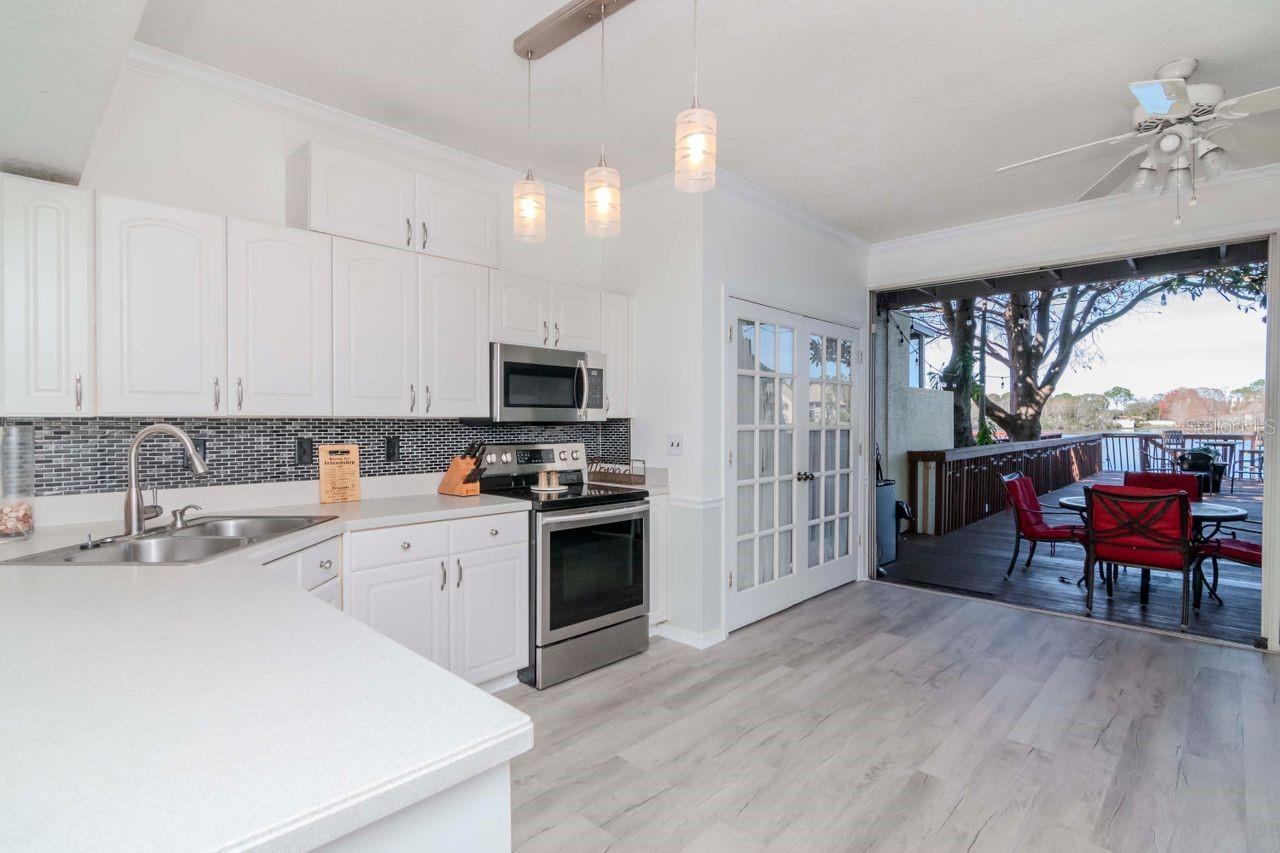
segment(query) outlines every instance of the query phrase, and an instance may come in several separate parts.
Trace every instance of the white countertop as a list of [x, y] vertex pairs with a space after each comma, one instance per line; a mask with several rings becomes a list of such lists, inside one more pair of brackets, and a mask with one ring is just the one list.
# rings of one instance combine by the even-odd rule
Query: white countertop
[[[489, 496], [456, 498], [432, 494], [352, 503], [255, 509], [250, 514], [338, 515], [337, 520], [196, 566], [0, 566], [0, 849], [238, 849], [257, 845], [297, 850], [322, 844], [509, 760], [533, 745], [529, 717], [262, 569], [260, 562], [348, 530], [525, 510], [525, 502]], [[0, 547], [2, 559], [119, 531], [118, 523], [43, 529], [28, 541]]]

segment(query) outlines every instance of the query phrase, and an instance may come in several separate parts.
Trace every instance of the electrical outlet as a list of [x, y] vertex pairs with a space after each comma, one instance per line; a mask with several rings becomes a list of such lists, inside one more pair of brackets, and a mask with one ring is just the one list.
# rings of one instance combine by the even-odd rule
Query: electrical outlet
[[683, 434], [674, 433], [667, 436], [667, 456], [683, 456]]
[[395, 436], [387, 436], [385, 440], [385, 461], [390, 462], [397, 462], [401, 460], [401, 443], [399, 437]]
[[[205, 438], [193, 438], [192, 442], [201, 457], [208, 461], [208, 446], [209, 440]], [[183, 467], [188, 471], [192, 471], [191, 460], [185, 453], [182, 454], [183, 462]]]
[[314, 440], [310, 438], [297, 437], [295, 445], [295, 465], [309, 465], [313, 462], [315, 453], [314, 446]]

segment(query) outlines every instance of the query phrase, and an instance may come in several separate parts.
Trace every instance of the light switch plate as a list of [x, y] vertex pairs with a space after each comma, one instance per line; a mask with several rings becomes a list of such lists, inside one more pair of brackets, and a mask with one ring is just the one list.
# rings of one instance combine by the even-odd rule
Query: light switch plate
[[667, 436], [667, 456], [683, 456], [683, 434], [674, 433]]

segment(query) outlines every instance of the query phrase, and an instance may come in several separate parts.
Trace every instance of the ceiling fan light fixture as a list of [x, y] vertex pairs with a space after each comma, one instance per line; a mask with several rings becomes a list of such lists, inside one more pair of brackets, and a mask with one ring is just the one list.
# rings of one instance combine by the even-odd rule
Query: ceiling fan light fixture
[[1128, 188], [1129, 192], [1137, 194], [1152, 194], [1158, 189], [1157, 178], [1158, 169], [1154, 161], [1147, 157], [1140, 165], [1132, 177]]
[[1209, 142], [1202, 145], [1202, 149], [1198, 157], [1198, 164], [1206, 180], [1212, 182], [1222, 179], [1234, 171], [1235, 165], [1233, 158], [1220, 146], [1213, 142]]
[[1185, 155], [1180, 155], [1171, 166], [1166, 176], [1163, 191], [1164, 195], [1178, 195], [1185, 189], [1191, 189], [1190, 164]]

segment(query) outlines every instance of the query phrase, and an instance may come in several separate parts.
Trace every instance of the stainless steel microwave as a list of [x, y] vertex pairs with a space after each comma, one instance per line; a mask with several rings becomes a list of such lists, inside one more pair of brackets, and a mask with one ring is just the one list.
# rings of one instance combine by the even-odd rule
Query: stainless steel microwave
[[604, 421], [607, 415], [607, 400], [604, 389], [606, 357], [601, 353], [493, 343], [491, 347], [491, 420], [497, 422], [538, 423]]

